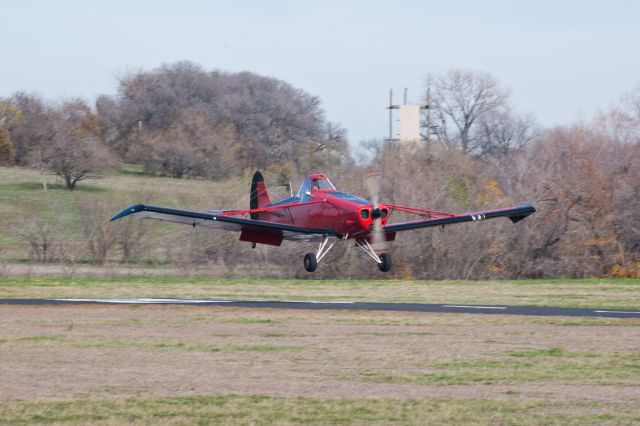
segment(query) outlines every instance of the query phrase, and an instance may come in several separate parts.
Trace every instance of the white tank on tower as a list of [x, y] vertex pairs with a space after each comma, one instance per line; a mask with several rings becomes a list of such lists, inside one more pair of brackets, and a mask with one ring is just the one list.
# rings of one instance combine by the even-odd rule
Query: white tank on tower
[[[390, 89], [390, 95], [389, 114], [389, 140], [410, 144], [417, 144], [425, 139], [421, 136], [422, 122], [422, 115], [423, 111], [429, 109], [429, 105], [413, 104], [407, 104], [407, 91], [405, 88], [404, 103], [400, 105], [393, 105], [393, 91]], [[393, 127], [393, 110], [398, 110], [399, 134], [394, 134]]]

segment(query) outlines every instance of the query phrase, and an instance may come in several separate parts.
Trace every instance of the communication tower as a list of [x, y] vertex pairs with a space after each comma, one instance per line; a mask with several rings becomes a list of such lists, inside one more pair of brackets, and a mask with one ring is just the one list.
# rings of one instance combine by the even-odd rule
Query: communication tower
[[[393, 89], [390, 89], [389, 96], [389, 105], [387, 108], [389, 111], [389, 133], [388, 140], [403, 143], [412, 143], [416, 144], [429, 139], [429, 135], [432, 131], [430, 112], [432, 108], [430, 105], [430, 92], [427, 93], [427, 104], [407, 104], [407, 88], [404, 88], [403, 104], [393, 104]], [[399, 123], [399, 133], [394, 135], [394, 115], [398, 116], [397, 120]], [[424, 124], [426, 124], [426, 136], [421, 133]], [[426, 123], [423, 122], [423, 116], [426, 110]], [[398, 110], [397, 114], [393, 113]]]

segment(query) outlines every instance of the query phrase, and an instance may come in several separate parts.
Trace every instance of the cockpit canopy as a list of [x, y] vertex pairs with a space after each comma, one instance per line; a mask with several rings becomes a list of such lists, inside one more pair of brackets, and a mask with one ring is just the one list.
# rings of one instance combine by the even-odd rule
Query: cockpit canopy
[[336, 189], [329, 179], [324, 175], [312, 175], [306, 178], [305, 178], [296, 195], [299, 199], [303, 200], [310, 195], [312, 191], [320, 190], [321, 191], [336, 191]]

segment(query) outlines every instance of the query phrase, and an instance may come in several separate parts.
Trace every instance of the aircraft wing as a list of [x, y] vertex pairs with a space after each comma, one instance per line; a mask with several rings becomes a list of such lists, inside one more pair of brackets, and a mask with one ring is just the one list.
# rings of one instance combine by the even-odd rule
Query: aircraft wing
[[392, 223], [385, 225], [384, 232], [396, 232], [428, 227], [441, 226], [458, 223], [476, 221], [501, 217], [508, 217], [514, 224], [535, 212], [537, 210], [531, 205], [525, 205], [521, 206], [494, 210], [476, 212], [424, 220], [411, 221], [407, 222]]
[[321, 240], [323, 236], [338, 236], [335, 230], [330, 228], [309, 228], [286, 224], [242, 218], [212, 213], [206, 213], [140, 204], [135, 204], [123, 210], [112, 217], [112, 221], [131, 215], [142, 218], [185, 224], [193, 226], [205, 226], [211, 228], [241, 232], [240, 240], [253, 241], [274, 245], [279, 245], [283, 239], [301, 241], [312, 241]]

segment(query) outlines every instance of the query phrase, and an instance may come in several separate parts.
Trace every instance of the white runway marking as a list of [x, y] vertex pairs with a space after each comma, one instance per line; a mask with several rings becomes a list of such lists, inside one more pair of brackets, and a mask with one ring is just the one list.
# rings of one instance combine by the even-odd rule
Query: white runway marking
[[[307, 300], [309, 301], [303, 300], [267, 300], [264, 302], [286, 303], [298, 303], [321, 304], [353, 304], [357, 302], [351, 301], [323, 301]], [[262, 300], [252, 300], [249, 302], [263, 302]], [[240, 302], [246, 302], [245, 300]]]
[[461, 308], [482, 309], [493, 309], [502, 310], [507, 309], [506, 307], [486, 306], [480, 306], [460, 305], [442, 305], [442, 307], [447, 308]]
[[596, 310], [595, 313], [607, 313], [626, 314], [640, 314], [640, 311], [626, 311], [608, 310]]

